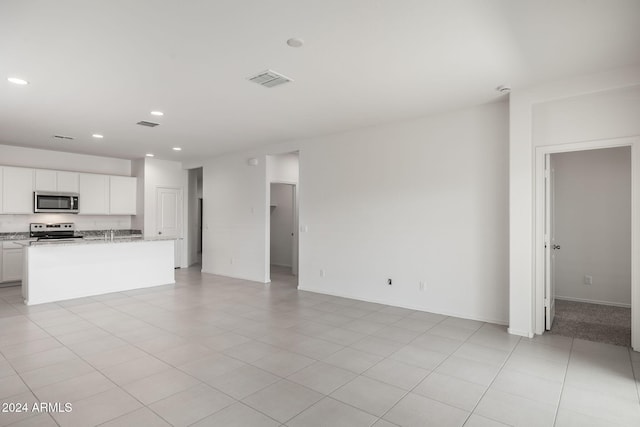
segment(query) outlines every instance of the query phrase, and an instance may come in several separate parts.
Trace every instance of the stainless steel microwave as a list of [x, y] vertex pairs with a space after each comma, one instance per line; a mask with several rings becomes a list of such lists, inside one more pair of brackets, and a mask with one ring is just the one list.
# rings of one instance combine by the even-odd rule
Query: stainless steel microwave
[[34, 213], [69, 213], [74, 214], [79, 212], [79, 195], [76, 193], [42, 192], [34, 192]]

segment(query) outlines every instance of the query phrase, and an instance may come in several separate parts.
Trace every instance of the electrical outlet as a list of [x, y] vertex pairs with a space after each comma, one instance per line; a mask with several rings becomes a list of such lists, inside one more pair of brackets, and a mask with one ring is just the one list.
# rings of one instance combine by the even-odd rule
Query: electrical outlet
[[389, 278], [387, 280], [387, 285], [391, 286], [392, 284], [392, 280], [393, 279]]
[[325, 271], [324, 269], [320, 269], [320, 273], [319, 271], [320, 277], [325, 277]]
[[587, 285], [592, 285], [593, 283], [593, 277], [590, 275], [585, 275], [584, 278], [584, 284]]
[[422, 281], [420, 281], [419, 284], [419, 289], [420, 291], [424, 291], [425, 283]]

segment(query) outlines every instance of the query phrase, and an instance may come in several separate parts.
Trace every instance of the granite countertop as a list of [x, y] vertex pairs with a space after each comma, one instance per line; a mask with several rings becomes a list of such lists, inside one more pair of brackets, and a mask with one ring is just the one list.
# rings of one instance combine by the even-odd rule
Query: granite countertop
[[30, 239], [29, 234], [29, 232], [3, 232], [5, 233], [0, 233], [0, 241], [7, 241], [22, 240], [26, 240]]
[[165, 241], [183, 240], [181, 238], [159, 237], [144, 237], [141, 235], [132, 235], [128, 236], [116, 236], [113, 240], [96, 237], [97, 238], [89, 238], [70, 240], [63, 239], [59, 240], [32, 241], [20, 242], [15, 242], [16, 244], [24, 246], [58, 246], [81, 245], [104, 244], [114, 244], [123, 243], [142, 242]]
[[[111, 229], [106, 229], [104, 230], [92, 230], [76, 231], [76, 236], [82, 236], [85, 238], [104, 238], [105, 233], [109, 234], [111, 231]], [[124, 230], [114, 230], [114, 236], [119, 237], [128, 237], [132, 236], [137, 235], [141, 236], [142, 234], [141, 230], [126, 229]]]
[[[0, 241], [17, 241], [34, 239], [29, 236], [29, 232], [5, 232], [0, 234]], [[74, 235], [83, 237], [86, 239], [100, 239], [104, 240], [105, 233], [109, 234], [111, 230], [92, 230], [76, 231]], [[114, 238], [121, 238], [138, 236], [142, 236], [141, 230], [125, 229], [123, 230], [114, 230]]]

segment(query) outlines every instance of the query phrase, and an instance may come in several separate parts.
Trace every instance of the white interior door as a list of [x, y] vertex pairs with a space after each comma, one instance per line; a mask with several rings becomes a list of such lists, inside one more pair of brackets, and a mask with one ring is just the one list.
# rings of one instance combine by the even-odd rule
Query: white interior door
[[[160, 187], [156, 189], [157, 202], [156, 206], [157, 218], [156, 223], [158, 236], [177, 239], [181, 236], [182, 228], [181, 205], [181, 189]], [[180, 241], [176, 240], [174, 245], [175, 259], [175, 268], [180, 267], [181, 259]]]
[[552, 326], [555, 314], [555, 251], [561, 248], [556, 243], [555, 239], [554, 214], [554, 196], [554, 171], [551, 154], [546, 154], [545, 157], [545, 329], [550, 330]]

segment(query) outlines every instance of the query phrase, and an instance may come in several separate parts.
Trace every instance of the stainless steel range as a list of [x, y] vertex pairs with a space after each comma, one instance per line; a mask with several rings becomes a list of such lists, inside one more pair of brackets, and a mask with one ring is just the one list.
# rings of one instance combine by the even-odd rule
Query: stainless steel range
[[42, 223], [30, 223], [30, 237], [35, 238], [39, 241], [72, 241], [84, 238], [75, 234], [75, 223], [70, 223], [48, 224]]

